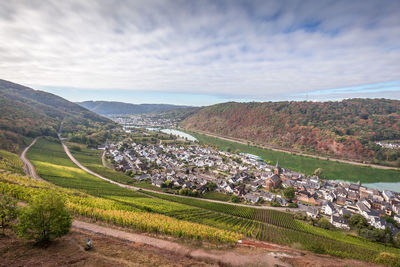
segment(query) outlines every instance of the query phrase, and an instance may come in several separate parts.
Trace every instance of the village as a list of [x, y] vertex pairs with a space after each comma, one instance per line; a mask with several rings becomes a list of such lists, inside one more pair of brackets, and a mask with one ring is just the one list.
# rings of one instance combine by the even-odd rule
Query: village
[[112, 120], [119, 124], [124, 125], [129, 127], [131, 126], [135, 126], [158, 127], [175, 127], [177, 124], [177, 119], [174, 118], [169, 116], [158, 113], [149, 113], [151, 114], [147, 114], [127, 115], [123, 116], [121, 115], [109, 116]]
[[[317, 175], [309, 176], [280, 167], [278, 162], [274, 165], [268, 164], [258, 156], [244, 153], [233, 153], [222, 151], [192, 143], [173, 144], [127, 143], [120, 142], [116, 144], [109, 144], [102, 148], [106, 150], [106, 154], [116, 169], [129, 175], [137, 182], [146, 182], [158, 188], [168, 188], [175, 189], [175, 193], [193, 196], [200, 196], [208, 191], [214, 191], [228, 195], [246, 204], [255, 205], [267, 205], [294, 208], [306, 213], [308, 217], [315, 219], [323, 217], [327, 218], [333, 226], [346, 230], [350, 229], [348, 219], [355, 214], [360, 214], [367, 220], [370, 225], [378, 229], [390, 229], [394, 236], [399, 230], [383, 218], [390, 215], [396, 222], [400, 223], [400, 194], [390, 191], [380, 191], [362, 186], [360, 182], [356, 183], [337, 182], [321, 179]], [[294, 198], [286, 198], [283, 193], [286, 188], [292, 188], [294, 192]]]

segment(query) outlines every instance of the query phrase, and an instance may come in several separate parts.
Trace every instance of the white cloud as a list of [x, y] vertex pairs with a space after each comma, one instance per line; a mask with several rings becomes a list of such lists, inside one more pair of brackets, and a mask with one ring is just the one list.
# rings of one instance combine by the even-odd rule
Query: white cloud
[[[28, 1], [4, 1], [0, 3], [0, 78], [26, 84], [103, 89], [117, 88], [121, 89], [175, 92], [212, 93], [239, 95], [261, 95], [296, 94], [312, 90], [318, 90], [395, 80], [400, 80], [400, 5], [398, 1], [262, 1], [252, 2], [251, 6], [245, 2], [221, 1]], [[305, 25], [319, 25], [315, 29]]]

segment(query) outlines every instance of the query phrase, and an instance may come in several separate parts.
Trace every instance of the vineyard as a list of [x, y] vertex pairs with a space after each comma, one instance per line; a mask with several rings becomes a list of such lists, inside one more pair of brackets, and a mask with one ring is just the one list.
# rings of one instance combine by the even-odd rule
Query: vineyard
[[13, 173], [24, 174], [24, 165], [17, 155], [3, 150], [0, 150], [0, 169], [6, 170], [11, 172]]
[[61, 188], [45, 182], [36, 181], [29, 178], [17, 175], [5, 174], [0, 174], [0, 194], [6, 194], [14, 197], [20, 200], [29, 202], [33, 195], [50, 190], [54, 190], [63, 196], [66, 201], [66, 205], [74, 214], [123, 226], [131, 227], [143, 231], [154, 233], [158, 233], [198, 240], [205, 240], [218, 243], [230, 243], [235, 242], [241, 238], [241, 235], [233, 232], [219, 229], [196, 223], [182, 221], [162, 215], [143, 211], [126, 206], [116, 201], [109, 200], [95, 197], [73, 190]]
[[[330, 231], [314, 227], [295, 220], [291, 214], [277, 211], [209, 202], [198, 199], [188, 198], [143, 191], [132, 191], [104, 181], [81, 170], [71, 162], [62, 149], [60, 144], [41, 138], [34, 147], [28, 152], [28, 156], [36, 167], [39, 174], [45, 179], [56, 185], [54, 187], [68, 195], [68, 206], [77, 214], [121, 225], [128, 226], [145, 231], [195, 239], [212, 240], [220, 242], [233, 242], [243, 236], [284, 245], [300, 247], [319, 253], [328, 254], [336, 256], [370, 261], [374, 261], [378, 254], [383, 251], [399, 255], [398, 249], [367, 241], [357, 237], [349, 236], [338, 231]], [[81, 192], [77, 197], [69, 192]], [[12, 188], [7, 192], [15, 192], [19, 190]]]

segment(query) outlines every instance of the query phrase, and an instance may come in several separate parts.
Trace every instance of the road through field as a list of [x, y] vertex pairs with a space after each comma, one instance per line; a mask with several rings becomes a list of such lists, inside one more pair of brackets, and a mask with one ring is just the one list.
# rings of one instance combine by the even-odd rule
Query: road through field
[[36, 137], [29, 146], [24, 149], [20, 156], [20, 158], [23, 162], [25, 166], [25, 171], [27, 174], [28, 175], [34, 179], [39, 180], [43, 180], [37, 173], [35, 168], [31, 162], [27, 159], [26, 154], [29, 149], [36, 143], [39, 137]]

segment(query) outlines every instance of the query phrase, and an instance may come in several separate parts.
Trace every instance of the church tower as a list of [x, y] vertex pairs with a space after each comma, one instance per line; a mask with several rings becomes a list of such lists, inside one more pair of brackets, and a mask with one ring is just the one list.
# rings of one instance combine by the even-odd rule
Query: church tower
[[274, 174], [279, 175], [280, 175], [281, 171], [281, 168], [279, 167], [279, 163], [277, 160], [276, 165], [274, 170]]

